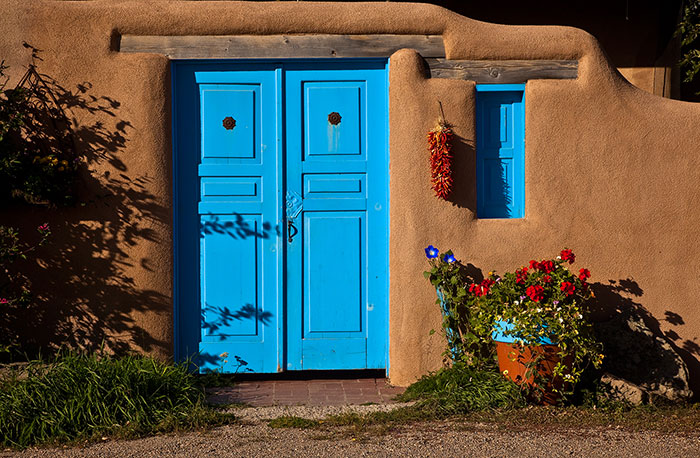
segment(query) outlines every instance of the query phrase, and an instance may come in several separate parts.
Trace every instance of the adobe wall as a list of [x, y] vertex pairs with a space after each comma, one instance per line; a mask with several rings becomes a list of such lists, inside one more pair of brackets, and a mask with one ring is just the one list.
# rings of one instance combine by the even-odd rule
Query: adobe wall
[[[700, 192], [700, 106], [652, 96], [630, 85], [610, 66], [593, 36], [574, 28], [502, 26], [470, 20], [436, 6], [392, 3], [354, 4], [291, 2], [217, 2], [8, 0], [0, 17], [0, 55], [10, 66], [14, 82], [31, 59], [22, 41], [42, 50], [38, 69], [56, 80], [75, 125], [77, 145], [88, 158], [82, 208], [50, 211], [55, 243], [34, 268], [43, 277], [34, 286], [44, 304], [41, 312], [29, 320], [36, 343], [47, 343], [55, 335], [68, 342], [99, 341], [166, 357], [172, 354], [172, 215], [169, 61], [161, 55], [120, 54], [111, 49], [113, 34], [174, 35], [333, 33], [443, 34], [448, 59], [580, 59], [578, 80], [532, 80], [526, 86], [526, 218], [517, 220], [475, 220], [474, 84], [468, 81], [429, 79], [421, 59], [413, 50], [401, 50], [390, 58], [390, 191], [391, 195], [390, 284], [390, 378], [401, 386], [440, 366], [444, 338], [428, 331], [441, 325], [434, 291], [421, 275], [427, 265], [423, 250], [428, 244], [453, 251], [458, 258], [483, 270], [509, 271], [533, 258], [552, 256], [565, 246], [575, 250], [578, 265], [590, 268], [600, 301], [610, 308], [632, 301], [650, 311], [650, 317], [681, 351], [692, 371], [696, 391], [700, 386], [700, 339], [699, 286]], [[439, 100], [459, 139], [455, 151], [455, 194], [449, 203], [436, 199], [430, 189], [425, 135], [437, 120]], [[21, 209], [0, 216], [0, 223], [31, 226], [47, 219], [45, 210]]]

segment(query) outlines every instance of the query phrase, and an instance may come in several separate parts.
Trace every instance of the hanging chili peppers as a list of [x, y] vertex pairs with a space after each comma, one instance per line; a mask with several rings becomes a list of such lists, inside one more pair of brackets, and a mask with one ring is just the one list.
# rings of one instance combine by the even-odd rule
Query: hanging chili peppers
[[452, 175], [452, 166], [451, 143], [453, 132], [443, 118], [433, 130], [428, 133], [428, 148], [430, 152], [430, 159], [432, 188], [435, 192], [436, 196], [446, 200], [451, 191], [453, 182]]

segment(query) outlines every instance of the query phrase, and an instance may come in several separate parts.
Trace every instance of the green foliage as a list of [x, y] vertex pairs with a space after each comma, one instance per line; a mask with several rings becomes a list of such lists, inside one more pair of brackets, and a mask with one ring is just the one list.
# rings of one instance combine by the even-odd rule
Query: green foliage
[[65, 351], [48, 361], [34, 361], [20, 374], [14, 373], [0, 380], [0, 445], [23, 448], [35, 444], [64, 442], [98, 437], [109, 433], [129, 437], [228, 422], [230, 417], [204, 407], [202, 390], [197, 388], [194, 377], [182, 366], [165, 364], [150, 358], [131, 356], [119, 358], [103, 355], [78, 353]]
[[429, 407], [442, 415], [459, 415], [474, 411], [501, 408], [507, 409], [525, 406], [525, 399], [518, 385], [505, 378], [496, 370], [480, 369], [461, 363], [457, 363], [451, 367], [441, 369], [422, 378], [410, 386], [397, 398], [402, 401], [420, 400], [419, 405], [425, 409]]
[[26, 310], [31, 306], [32, 297], [28, 278], [12, 266], [16, 261], [26, 259], [37, 247], [46, 243], [51, 231], [47, 223], [36, 228], [40, 238], [32, 244], [22, 241], [17, 230], [10, 227], [0, 226], [0, 354], [9, 353], [12, 347], [16, 347], [19, 343], [8, 321], [9, 311]]
[[591, 296], [590, 288], [586, 280], [591, 276], [587, 269], [581, 269], [576, 276], [565, 266], [574, 262], [575, 256], [571, 250], [563, 250], [556, 259], [538, 261], [532, 260], [529, 266], [501, 276], [491, 271], [488, 277], [477, 283], [463, 274], [463, 270], [450, 251], [440, 256], [435, 249], [436, 258], [428, 254], [431, 269], [424, 274], [437, 289], [443, 311], [443, 324], [448, 340], [448, 353], [455, 362], [461, 362], [478, 367], [487, 367], [493, 363], [494, 345], [492, 335], [504, 322], [513, 327], [503, 335], [515, 337], [517, 343], [522, 346], [539, 345], [545, 337], [558, 344], [560, 361], [555, 365], [551, 380], [542, 379], [540, 368], [545, 356], [541, 355], [526, 365], [528, 378], [535, 375], [534, 384], [523, 384], [524, 389], [542, 390], [545, 386], [557, 391], [571, 392], [589, 363], [598, 368], [602, 363], [602, 346], [595, 339], [585, 303]]
[[681, 20], [678, 26], [676, 33], [680, 39], [681, 51], [680, 68], [684, 75], [683, 81], [687, 83], [693, 82], [700, 72], [700, 0], [688, 0], [683, 3]]
[[473, 300], [470, 296], [467, 287], [468, 278], [464, 270], [464, 266], [455, 260], [450, 250], [433, 258], [428, 258], [431, 268], [423, 274], [438, 291], [437, 304], [443, 307], [443, 320], [442, 324], [448, 343], [445, 355], [454, 361], [468, 360], [470, 364], [479, 366], [492, 364], [494, 355], [493, 346], [486, 343], [489, 331], [479, 318], [477, 309], [472, 307]]
[[6, 67], [3, 61], [0, 65], [0, 203], [19, 200], [34, 204], [67, 204], [73, 201], [78, 161], [73, 152], [73, 145], [69, 123], [41, 76], [32, 65], [17, 86], [13, 89], [7, 88], [8, 80], [5, 76]]

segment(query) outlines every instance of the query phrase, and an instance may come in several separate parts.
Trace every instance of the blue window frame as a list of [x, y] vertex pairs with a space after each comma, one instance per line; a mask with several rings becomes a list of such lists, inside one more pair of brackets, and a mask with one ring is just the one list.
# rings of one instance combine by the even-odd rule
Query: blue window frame
[[476, 108], [477, 146], [476, 151], [477, 162], [476, 166], [477, 180], [477, 218], [523, 218], [525, 203], [524, 184], [524, 135], [525, 129], [524, 106], [524, 84], [485, 84], [476, 86], [477, 95]]

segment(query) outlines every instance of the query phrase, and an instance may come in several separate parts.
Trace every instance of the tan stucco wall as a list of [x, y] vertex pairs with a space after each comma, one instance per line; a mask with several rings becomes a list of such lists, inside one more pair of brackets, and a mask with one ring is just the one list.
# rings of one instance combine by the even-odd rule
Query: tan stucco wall
[[[421, 275], [427, 264], [422, 249], [429, 244], [454, 251], [458, 258], [485, 271], [512, 269], [531, 259], [554, 255], [565, 246], [575, 250], [578, 265], [590, 268], [602, 304], [611, 308], [631, 301], [649, 310], [651, 322], [668, 335], [690, 365], [696, 390], [700, 381], [700, 329], [698, 265], [700, 226], [700, 106], [653, 96], [628, 84], [610, 65], [593, 36], [574, 28], [501, 26], [470, 20], [435, 6], [391, 3], [353, 4], [126, 1], [69, 1], [6, 0], [0, 22], [0, 54], [17, 78], [30, 59], [23, 40], [42, 50], [38, 68], [71, 94], [65, 98], [75, 122], [79, 147], [89, 156], [90, 177], [83, 191], [86, 206], [51, 213], [57, 250], [43, 250], [44, 260], [34, 267], [43, 279], [36, 285], [47, 311], [34, 319], [41, 327], [36, 342], [48, 342], [54, 334], [73, 342], [104, 337], [116, 348], [119, 341], [137, 350], [168, 357], [172, 350], [172, 270], [170, 96], [168, 59], [159, 55], [124, 55], [110, 49], [112, 33], [155, 35], [318, 33], [404, 33], [443, 34], [449, 59], [580, 59], [578, 80], [532, 80], [526, 87], [526, 218], [518, 220], [475, 220], [474, 84], [468, 81], [428, 79], [417, 52], [403, 49], [390, 58], [390, 191], [391, 195], [390, 378], [402, 386], [440, 365], [444, 338], [428, 331], [441, 325], [434, 291]], [[435, 199], [430, 189], [425, 135], [437, 120], [439, 100], [459, 139], [455, 148], [455, 193], [451, 203]], [[0, 222], [30, 226], [46, 219], [45, 211], [29, 209], [0, 215]]]

